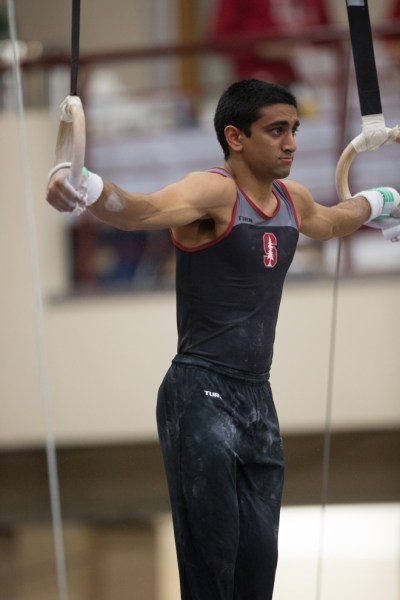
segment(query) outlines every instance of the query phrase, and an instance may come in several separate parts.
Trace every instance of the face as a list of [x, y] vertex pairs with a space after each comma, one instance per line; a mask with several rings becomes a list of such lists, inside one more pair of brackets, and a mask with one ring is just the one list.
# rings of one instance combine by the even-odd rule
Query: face
[[261, 108], [259, 119], [252, 124], [250, 138], [240, 132], [241, 150], [241, 155], [250, 170], [258, 177], [271, 179], [284, 178], [289, 175], [296, 149], [295, 135], [299, 126], [298, 116], [295, 107], [285, 104], [277, 104]]

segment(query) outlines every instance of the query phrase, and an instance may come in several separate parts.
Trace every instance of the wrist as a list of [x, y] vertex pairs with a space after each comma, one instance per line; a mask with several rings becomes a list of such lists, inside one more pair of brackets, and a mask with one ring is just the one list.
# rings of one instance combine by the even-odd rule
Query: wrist
[[357, 192], [357, 196], [360, 196], [366, 199], [370, 206], [370, 214], [368, 218], [363, 222], [366, 224], [373, 220], [377, 219], [381, 215], [384, 203], [382, 194], [376, 190], [365, 190], [358, 193]]
[[369, 218], [364, 222], [367, 224], [372, 221], [377, 219], [389, 217], [400, 203], [400, 195], [394, 188], [386, 187], [381, 187], [373, 189], [360, 191], [357, 195], [365, 198], [370, 205], [371, 210]]

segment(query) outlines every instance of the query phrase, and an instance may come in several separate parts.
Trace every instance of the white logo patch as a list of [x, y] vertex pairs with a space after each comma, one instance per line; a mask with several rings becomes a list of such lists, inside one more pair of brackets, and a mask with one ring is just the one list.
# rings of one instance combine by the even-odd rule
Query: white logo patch
[[204, 390], [205, 395], [208, 396], [221, 399], [222, 401], [222, 398], [219, 393], [210, 391]]

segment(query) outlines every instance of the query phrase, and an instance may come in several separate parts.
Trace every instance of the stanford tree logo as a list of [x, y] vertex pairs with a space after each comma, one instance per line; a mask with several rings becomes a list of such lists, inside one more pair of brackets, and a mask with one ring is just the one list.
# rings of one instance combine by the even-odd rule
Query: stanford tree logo
[[263, 240], [264, 252], [265, 252], [263, 260], [264, 260], [264, 266], [267, 268], [272, 268], [276, 266], [278, 254], [277, 249], [277, 240], [275, 235], [271, 233], [265, 233], [263, 236]]

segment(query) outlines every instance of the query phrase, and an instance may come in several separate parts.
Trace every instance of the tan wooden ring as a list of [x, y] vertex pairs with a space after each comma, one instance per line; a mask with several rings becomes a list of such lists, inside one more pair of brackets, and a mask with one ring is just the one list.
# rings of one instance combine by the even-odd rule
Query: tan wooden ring
[[[352, 141], [344, 150], [339, 159], [336, 170], [336, 187], [339, 198], [342, 201], [351, 197], [352, 195], [348, 183], [349, 170], [352, 162], [355, 156], [358, 153]], [[400, 128], [393, 128], [394, 135], [393, 138], [388, 138], [386, 143], [395, 141], [396, 143], [400, 143]]]

